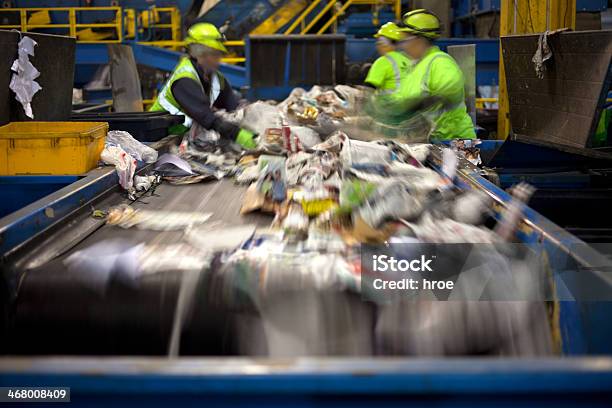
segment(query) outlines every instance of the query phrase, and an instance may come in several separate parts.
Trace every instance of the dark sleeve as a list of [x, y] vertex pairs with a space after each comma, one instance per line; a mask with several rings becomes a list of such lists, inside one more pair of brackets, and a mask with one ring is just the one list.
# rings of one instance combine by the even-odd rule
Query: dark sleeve
[[239, 101], [228, 80], [224, 77], [224, 83], [223, 88], [214, 104], [217, 109], [224, 109], [228, 111], [233, 111], [238, 107]]
[[194, 80], [189, 78], [180, 78], [173, 83], [171, 91], [175, 99], [187, 115], [206, 129], [215, 129], [222, 137], [234, 141], [240, 129], [239, 127], [216, 116], [210, 106], [210, 98]]

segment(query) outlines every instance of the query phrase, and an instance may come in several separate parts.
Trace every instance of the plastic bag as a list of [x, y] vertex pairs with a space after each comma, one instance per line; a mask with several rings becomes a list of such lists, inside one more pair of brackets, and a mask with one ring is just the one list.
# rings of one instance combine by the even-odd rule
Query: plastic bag
[[402, 219], [407, 220], [413, 220], [420, 216], [424, 210], [423, 203], [407, 191], [405, 182], [398, 180], [394, 180], [378, 186], [376, 190], [359, 209], [358, 213], [363, 220], [372, 228], [376, 228], [386, 221]]
[[293, 103], [297, 102], [305, 95], [306, 91], [302, 88], [297, 87], [293, 89], [288, 97], [283, 101], [277, 105], [277, 107], [286, 113], [287, 107]]
[[362, 102], [360, 101], [365, 97], [365, 93], [361, 90], [347, 85], [337, 85], [334, 89], [344, 100], [347, 104], [347, 110], [357, 110], [359, 106]]
[[276, 106], [272, 106], [264, 102], [259, 101], [250, 105], [245, 108], [244, 117], [240, 126], [257, 134], [263, 135], [268, 128], [282, 128], [282, 114]]
[[482, 191], [476, 190], [471, 190], [459, 196], [454, 202], [451, 211], [451, 218], [462, 223], [476, 225], [480, 224], [484, 219], [486, 215], [490, 213], [493, 205], [493, 199]]
[[289, 129], [291, 129], [291, 134], [296, 136], [299, 140], [301, 145], [304, 149], [309, 149], [318, 144], [322, 142], [317, 132], [307, 127], [293, 126]]
[[132, 137], [130, 133], [123, 131], [112, 130], [107, 133], [106, 142], [107, 145], [118, 146], [131, 155], [134, 159], [148, 163], [156, 162], [158, 155], [157, 151], [145, 145]]
[[233, 111], [229, 112], [225, 110], [220, 110], [215, 112], [215, 116], [219, 117], [225, 121], [236, 125], [240, 125], [244, 118], [245, 109], [244, 108], [239, 108]]
[[105, 164], [114, 165], [119, 177], [119, 184], [126, 190], [131, 190], [133, 187], [133, 179], [137, 166], [136, 160], [119, 146], [107, 145], [101, 153], [101, 159]]
[[188, 145], [192, 145], [206, 152], [215, 151], [219, 147], [221, 138], [220, 134], [216, 130], [212, 129], [206, 129], [200, 125], [196, 121], [191, 127], [189, 131], [188, 140]]

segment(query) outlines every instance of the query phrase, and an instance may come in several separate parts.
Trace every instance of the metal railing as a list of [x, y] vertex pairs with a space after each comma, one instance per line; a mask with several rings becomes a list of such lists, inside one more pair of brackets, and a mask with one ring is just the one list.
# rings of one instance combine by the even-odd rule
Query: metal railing
[[[293, 22], [285, 31], [283, 34], [293, 34], [295, 29], [299, 26], [301, 27], [300, 34], [308, 34], [313, 27], [337, 4], [341, 3], [337, 0], [329, 0], [321, 10], [310, 21], [306, 22], [308, 17], [322, 2], [322, 0], [314, 0]], [[361, 5], [383, 6], [388, 5], [392, 6], [397, 20], [401, 19], [401, 0], [346, 0], [338, 9], [334, 11], [332, 15], [318, 30], [316, 34], [324, 34], [328, 28], [337, 21], [337, 20], [350, 6]]]
[[[0, 8], [0, 13], [14, 13], [19, 15], [19, 24], [8, 24], [0, 25], [0, 29], [15, 29], [26, 32], [36, 29], [56, 29], [65, 30], [67, 35], [76, 39], [78, 43], [94, 44], [99, 43], [119, 43], [128, 38], [132, 39], [141, 44], [178, 50], [186, 45], [182, 39], [180, 10], [175, 7], [152, 7], [139, 13], [132, 9], [124, 9], [120, 7], [74, 7], [34, 8]], [[67, 23], [54, 23], [50, 22], [43, 24], [28, 22], [35, 13], [49, 13], [54, 12], [67, 13]], [[113, 39], [82, 39], [79, 30], [89, 28], [114, 28]], [[90, 13], [110, 12], [114, 13], [114, 21], [107, 23], [84, 23], [80, 21], [86, 13]], [[170, 31], [169, 40], [153, 40], [143, 37], [150, 37], [160, 30]], [[222, 60], [226, 63], [238, 63], [245, 62], [245, 57], [227, 57]], [[244, 47], [245, 41], [227, 41], [223, 43], [228, 47]], [[168, 22], [163, 22], [165, 14]]]
[[[5, 8], [0, 9], [0, 13], [19, 13], [19, 24], [0, 25], [0, 29], [17, 29], [23, 32], [35, 29], [63, 29], [68, 31], [67, 35], [76, 38], [78, 43], [119, 43], [128, 37], [141, 44], [178, 50], [186, 45], [182, 39], [180, 11], [175, 7], [152, 7], [138, 13], [135, 10], [109, 6], [110, 7], [99, 7]], [[296, 28], [300, 27], [300, 34], [308, 34], [313, 28], [336, 4], [340, 5], [339, 0], [330, 0], [325, 3], [320, 0], [313, 0], [282, 34], [292, 34]], [[350, 7], [356, 5], [391, 6], [397, 19], [401, 19], [401, 0], [347, 0], [338, 8], [332, 14], [318, 30], [315, 34], [324, 34], [337, 20]], [[29, 18], [35, 13], [42, 12], [67, 12], [67, 23], [52, 23], [40, 24], [29, 22]], [[110, 12], [114, 13], [114, 21], [106, 23], [86, 23], [80, 22], [84, 13], [93, 13]], [[114, 28], [113, 38], [83, 39], [78, 37], [86, 37], [79, 29]], [[157, 30], [170, 30], [169, 40], [160, 40], [150, 39]], [[241, 63], [247, 60], [243, 57], [230, 56], [222, 60], [227, 63]], [[224, 42], [227, 47], [243, 47], [246, 43], [242, 40]], [[307, 21], [308, 16], [319, 6], [324, 4], [323, 8], [311, 19]], [[164, 13], [168, 15], [169, 22], [162, 22]]]
[[[42, 8], [1, 8], [0, 13], [14, 13], [19, 14], [19, 24], [14, 24], [0, 25], [0, 29], [16, 29], [22, 32], [27, 32], [33, 29], [62, 29], [68, 31], [67, 35], [76, 38], [79, 43], [118, 43], [123, 41], [123, 12], [121, 7], [112, 7], [64, 7]], [[78, 40], [79, 29], [86, 29], [88, 28], [115, 28], [116, 38], [111, 39], [91, 40]], [[29, 15], [40, 12], [53, 12], [66, 13], [68, 23], [51, 23], [41, 24], [29, 23]], [[77, 21], [82, 13], [91, 12], [105, 12], [103, 11], [115, 13], [114, 21], [109, 23], [85, 23]]]
[[[168, 45], [155, 45], [173, 48], [178, 47], [177, 43], [180, 42], [182, 36], [181, 27], [181, 17], [180, 10], [175, 7], [152, 7], [146, 10], [141, 11], [134, 22], [134, 30], [138, 42], [146, 44], [151, 44], [164, 41], [159, 41], [144, 39], [140, 38], [141, 32], [149, 31], [149, 35], [154, 34], [160, 30], [170, 31], [170, 40], [167, 40]], [[162, 18], [165, 13], [167, 15], [169, 22], [161, 23]]]

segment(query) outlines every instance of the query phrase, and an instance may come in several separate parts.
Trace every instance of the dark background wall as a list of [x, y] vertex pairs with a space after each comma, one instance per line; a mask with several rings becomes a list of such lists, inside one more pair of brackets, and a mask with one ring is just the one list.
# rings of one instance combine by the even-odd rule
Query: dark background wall
[[[60, 121], [69, 119], [71, 111], [76, 41], [69, 37], [32, 33], [25, 33], [39, 44], [35, 48], [35, 55], [29, 59], [41, 73], [37, 81], [43, 89], [33, 97], [32, 106], [35, 121]], [[0, 126], [11, 121], [21, 121], [30, 120], [25, 114], [20, 103], [16, 101], [14, 93], [8, 88], [12, 74], [10, 69], [13, 62], [17, 57], [17, 49], [20, 38], [20, 32], [0, 30]]]

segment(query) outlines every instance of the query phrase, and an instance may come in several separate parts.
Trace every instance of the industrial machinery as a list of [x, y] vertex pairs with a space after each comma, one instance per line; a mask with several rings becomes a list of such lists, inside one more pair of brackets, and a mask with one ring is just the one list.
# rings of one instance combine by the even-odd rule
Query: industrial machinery
[[[210, 21], [225, 30], [231, 52], [222, 70], [236, 89], [249, 89], [250, 70], [258, 61], [248, 61], [248, 35], [318, 35], [333, 33], [345, 35], [346, 77], [349, 81], [361, 81], [368, 63], [376, 57], [372, 35], [382, 23], [398, 19], [405, 4], [397, 0], [380, 1], [358, 0], [343, 2], [317, 0], [310, 2], [296, 0], [276, 2], [265, 0], [254, 2], [223, 1], [205, 2], [125, 1], [121, 2], [97, 1], [84, 6], [79, 2], [30, 2], [22, 0], [9, 2], [0, 11], [0, 29], [16, 29], [68, 35], [77, 38], [77, 62], [75, 74], [75, 87], [89, 89], [85, 94], [87, 101], [100, 103], [111, 98], [108, 86], [101, 89], [87, 85], [108, 61], [106, 43], [123, 42], [131, 45], [138, 63], [163, 72], [171, 71], [175, 66], [182, 47], [182, 34], [185, 27], [199, 20]], [[477, 85], [497, 85], [498, 41], [493, 39], [441, 39], [441, 47], [466, 43], [477, 43]], [[287, 94], [278, 87], [262, 90], [269, 97], [282, 100]], [[287, 56], [282, 56], [274, 64], [284, 64]]]
[[[0, 385], [6, 386], [19, 383], [70, 386], [74, 402], [149, 404], [153, 398], [157, 403], [191, 404], [202, 398], [233, 404], [256, 400], [268, 404], [315, 400], [328, 404], [340, 398], [349, 402], [382, 405], [406, 400], [427, 402], [441, 398], [473, 404], [485, 396], [494, 402], [511, 392], [525, 394], [520, 400], [526, 404], [543, 398], [553, 403], [573, 401], [607, 404], [612, 378], [611, 360], [598, 354], [609, 354], [610, 325], [606, 323], [612, 284], [599, 268], [607, 264], [602, 255], [532, 210], [526, 209], [519, 239], [546, 258], [558, 280], [559, 310], [556, 318], [564, 354], [574, 358], [517, 359], [470, 356], [461, 359], [393, 357], [314, 357], [255, 360], [238, 356], [236, 321], [257, 321], [247, 303], [235, 311], [216, 306], [214, 293], [205, 279], [197, 285], [195, 310], [186, 322], [181, 339], [181, 359], [162, 357], [168, 350], [181, 283], [181, 273], [153, 274], [135, 288], [116, 280], [102, 294], [82, 286], [82, 276], [66, 270], [61, 262], [74, 251], [113, 236], [113, 228], [91, 217], [91, 208], [102, 208], [124, 201], [114, 169], [94, 170], [80, 180], [0, 220], [3, 273], [12, 279], [2, 281], [2, 302], [3, 330], [0, 346], [13, 356], [0, 359]], [[161, 185], [155, 194], [136, 206], [169, 210], [179, 208], [183, 202], [198, 202], [200, 209], [231, 225], [242, 222], [259, 223], [259, 218], [235, 219], [242, 190], [227, 182], [186, 186]], [[508, 194], [480, 176], [480, 170], [462, 160], [458, 179], [495, 199], [497, 216], [509, 199]], [[600, 288], [597, 300], [569, 300], [563, 290], [575, 291], [567, 263], [579, 263], [580, 282]], [[331, 298], [322, 293], [320, 302], [348, 302], [351, 319], [357, 319], [367, 305], [336, 293]], [[169, 242], [176, 236], [172, 231], [160, 235], [126, 229], [124, 239]], [[50, 358], [46, 356], [68, 354], [74, 357]], [[307, 295], [294, 293], [295, 300]], [[155, 145], [163, 152], [164, 144]]]
[[[593, 132], [610, 84], [610, 32], [565, 33], [549, 39], [554, 50], [571, 49], [570, 55], [593, 44], [607, 44], [607, 48], [581, 58], [581, 64], [564, 64], [568, 57], [560, 51], [543, 72], [546, 84], [533, 93], [534, 69], [531, 59], [539, 38], [534, 35], [502, 38], [503, 48], [517, 51], [505, 55], [513, 135], [505, 143], [486, 141], [480, 146], [484, 162], [493, 172], [460, 159], [455, 185], [468, 186], [493, 200], [490, 222], [496, 223], [512, 198], [504, 189], [525, 180], [539, 187], [531, 207], [524, 209], [516, 239], [540, 258], [550, 271], [552, 296], [546, 303], [548, 318], [532, 328], [551, 327], [559, 349], [547, 357], [529, 355], [513, 358], [493, 355], [487, 347], [469, 356], [436, 357], [347, 353], [293, 357], [261, 358], [265, 352], [241, 353], [241, 322], [257, 328], [262, 319], [248, 301], [229, 308], [215, 302], [224, 288], [198, 275], [191, 282], [175, 270], [143, 277], [138, 287], [114, 278], [103, 291], [82, 284], [99, 276], [85, 276], [65, 267], [63, 260], [83, 248], [116, 236], [118, 231], [92, 215], [98, 209], [128, 203], [139, 209], [178, 210], [194, 206], [231, 226], [245, 224], [268, 225], [270, 220], [259, 215], [236, 217], [244, 188], [233, 185], [229, 180], [181, 186], [162, 184], [151, 194], [133, 203], [119, 187], [116, 170], [108, 167], [97, 168], [85, 174], [29, 178], [37, 193], [21, 203], [23, 188], [3, 189], [27, 180], [0, 177], [0, 187], [16, 198], [0, 221], [0, 330], [0, 387], [21, 384], [71, 387], [74, 402], [91, 405], [201, 405], [202, 401], [221, 406], [264, 404], [271, 406], [326, 404], [368, 406], [395, 406], [408, 403], [485, 406], [511, 401], [513, 405], [549, 404], [553, 406], [584, 404], [607, 407], [612, 396], [612, 325], [608, 323], [612, 305], [612, 281], [609, 274], [609, 248], [593, 246], [612, 236], [605, 209], [598, 213], [602, 202], [612, 203], [609, 148], [593, 149]], [[310, 7], [300, 12], [266, 7], [264, 15], [278, 18], [275, 23], [245, 18], [241, 30], [252, 32], [266, 26], [306, 31], [294, 35], [274, 36], [258, 31], [244, 41], [244, 60], [223, 66], [234, 86], [243, 87], [254, 98], [272, 98], [311, 81], [333, 84], [343, 79], [344, 56], [351, 54], [349, 43], [372, 47], [343, 34], [319, 36], [306, 27], [325, 31], [335, 25], [340, 9], [321, 22], [295, 23]], [[131, 43], [136, 59], [160, 70], [170, 71], [179, 55], [180, 38], [171, 33], [140, 38], [165, 20], [110, 7], [99, 11], [121, 17], [123, 21], [75, 23], [82, 10], [69, 9], [67, 27], [50, 27], [42, 15], [29, 22], [32, 12], [20, 12], [20, 26], [70, 30], [78, 40], [75, 60], [92, 65], [107, 63], [107, 42]], [[314, 300], [327, 306], [340, 304], [348, 310], [337, 333], [339, 348], [364, 334], [355, 329], [362, 323], [370, 329], [371, 305], [349, 294], [321, 293]], [[131, 229], [121, 231], [121, 237], [130, 243], [173, 243], [179, 238], [175, 230], [158, 233]], [[187, 287], [195, 292], [191, 315], [177, 320], [181, 290]], [[336, 31], [365, 30], [365, 22], [348, 17]], [[439, 172], [444, 153], [435, 146], [427, 165]], [[298, 306], [309, 301], [308, 294], [288, 293], [282, 300]], [[162, 154], [180, 141], [171, 137], [152, 144]], [[279, 48], [277, 66], [257, 67], [258, 59], [268, 59]], [[321, 48], [310, 69], [304, 69], [304, 56], [315, 48]], [[180, 10], [196, 20], [203, 1]], [[167, 357], [176, 341], [176, 329], [180, 332], [180, 356]], [[122, 22], [131, 15], [135, 25], [131, 33]], [[492, 51], [497, 49], [497, 40], [478, 44]], [[303, 316], [296, 312], [286, 319], [298, 325]], [[322, 9], [334, 2], [311, 2]], [[216, 8], [221, 22], [229, 18]], [[146, 165], [137, 169], [141, 174], [149, 170]]]

